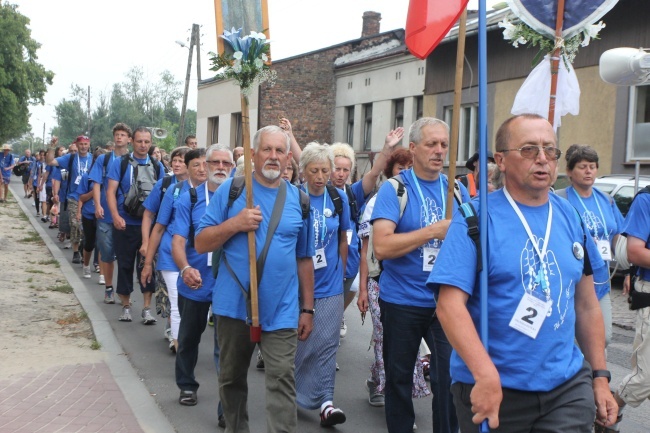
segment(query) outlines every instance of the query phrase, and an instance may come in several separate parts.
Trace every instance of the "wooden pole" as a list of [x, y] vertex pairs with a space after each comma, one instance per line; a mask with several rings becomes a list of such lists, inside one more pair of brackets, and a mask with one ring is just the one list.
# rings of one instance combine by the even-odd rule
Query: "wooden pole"
[[[249, 286], [251, 301], [251, 315], [250, 320], [252, 321], [250, 333], [252, 342], [261, 342], [261, 328], [259, 322], [259, 311], [257, 278], [257, 261], [255, 231], [248, 231], [249, 268], [250, 280]], [[242, 119], [242, 134], [244, 153], [244, 167], [246, 198], [246, 207], [250, 209], [254, 208], [253, 197], [252, 172], [252, 164], [250, 140], [250, 132], [249, 113], [248, 98], [242, 94], [241, 97]]]
[[549, 106], [548, 122], [554, 125], [556, 102], [557, 84], [561, 52], [559, 42], [562, 37], [563, 20], [565, 5], [565, 0], [558, 0], [556, 20], [555, 42], [555, 46], [551, 59], [551, 84]]
[[449, 181], [447, 195], [446, 213], [445, 218], [451, 220], [453, 210], [456, 164], [457, 160], [459, 136], [460, 110], [462, 95], [462, 85], [464, 62], [466, 31], [467, 9], [465, 8], [460, 16], [457, 48], [456, 69], [454, 93], [454, 99], [451, 132], [451, 144], [449, 150], [449, 164], [448, 175]]

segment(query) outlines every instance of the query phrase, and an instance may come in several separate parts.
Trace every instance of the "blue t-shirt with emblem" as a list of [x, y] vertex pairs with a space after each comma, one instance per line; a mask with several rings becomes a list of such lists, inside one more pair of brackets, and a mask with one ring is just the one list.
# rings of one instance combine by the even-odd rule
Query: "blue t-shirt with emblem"
[[[380, 218], [394, 222], [396, 226], [394, 233], [406, 233], [418, 230], [443, 219], [445, 214], [448, 182], [447, 178], [443, 173], [434, 182], [417, 178], [415, 184], [413, 168], [400, 173], [407, 195], [407, 203], [401, 218], [399, 201], [394, 188], [388, 181], [379, 188], [371, 219], [373, 223]], [[380, 299], [393, 304], [429, 308], [435, 307], [435, 302], [430, 289], [426, 287], [425, 283], [429, 273], [425, 266], [435, 265], [434, 251], [444, 243], [440, 240], [434, 239], [399, 258], [382, 260], [383, 271], [380, 277]], [[470, 197], [464, 186], [460, 185], [463, 202], [469, 201]], [[453, 204], [455, 210], [459, 205], [454, 198]], [[435, 250], [424, 250], [431, 247]], [[429, 252], [426, 257], [424, 252]], [[418, 184], [421, 193], [418, 192]]]
[[[642, 193], [637, 195], [632, 204], [629, 211], [626, 216], [623, 228], [623, 232], [628, 235], [645, 241], [646, 248], [650, 249], [650, 193]], [[650, 269], [646, 268], [639, 268], [639, 275], [642, 280], [646, 281], [650, 281]]]
[[[553, 194], [549, 194], [549, 202], [540, 206], [517, 204], [532, 232], [532, 240], [501, 189], [489, 195], [487, 221], [487, 244], [481, 249], [487, 254], [489, 354], [499, 372], [502, 387], [528, 391], [550, 391], [573, 377], [582, 366], [583, 356], [575, 342], [575, 286], [589, 267], [585, 265], [585, 256], [598, 255], [596, 244], [587, 238], [578, 214], [567, 201]], [[468, 294], [467, 308], [478, 331], [480, 327], [480, 301], [479, 279], [476, 270], [477, 257], [476, 246], [468, 235], [466, 219], [456, 211], [435, 266], [427, 280], [427, 286], [438, 297], [440, 285], [454, 286]], [[518, 306], [527, 293], [551, 306], [535, 339], [509, 326]], [[455, 350], [452, 354], [450, 370], [453, 382], [474, 384], [474, 377]], [[552, 215], [549, 239], [544, 240], [551, 206]], [[542, 252], [544, 241], [548, 242], [546, 253], [541, 261], [535, 246]], [[471, 202], [480, 216], [478, 199]]]
[[[94, 182], [88, 178], [89, 174], [85, 172], [82, 176], [81, 182], [78, 186], [77, 191], [78, 197], [92, 191]], [[95, 208], [94, 201], [91, 196], [91, 198], [83, 203], [82, 210], [82, 214], [83, 218], [90, 219], [95, 219]]]
[[56, 160], [60, 169], [70, 170], [66, 188], [67, 197], [71, 199], [78, 200], [77, 188], [81, 181], [81, 176], [89, 171], [93, 162], [93, 158], [91, 154], [87, 154], [82, 157], [78, 153], [74, 154], [67, 154], [57, 158]]
[[15, 159], [13, 154], [9, 153], [5, 154], [3, 153], [0, 157], [0, 170], [3, 178], [11, 178], [12, 170], [8, 168], [15, 164]]
[[104, 218], [97, 220], [102, 222], [112, 224], [113, 220], [106, 199], [106, 192], [108, 185], [108, 173], [110, 166], [115, 159], [119, 159], [119, 156], [116, 156], [114, 152], [109, 152], [111, 153], [99, 155], [90, 170], [89, 178], [95, 183], [101, 184], [100, 203], [104, 211]]
[[360, 243], [357, 226], [362, 215], [361, 211], [365, 205], [367, 196], [364, 193], [362, 182], [362, 180], [360, 180], [349, 186], [350, 189], [355, 198], [358, 215], [352, 215], [350, 210], [350, 226], [347, 233], [343, 233], [348, 237], [348, 253], [345, 276], [346, 279], [355, 278], [359, 270], [360, 252]]

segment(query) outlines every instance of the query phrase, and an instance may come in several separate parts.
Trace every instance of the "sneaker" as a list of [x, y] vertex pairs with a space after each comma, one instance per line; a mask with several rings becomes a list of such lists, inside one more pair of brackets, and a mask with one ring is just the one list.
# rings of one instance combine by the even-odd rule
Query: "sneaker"
[[[81, 262], [81, 255], [78, 251], [73, 253], [73, 257], [72, 262], [74, 264], [80, 264]], [[70, 248], [65, 246], [64, 246], [64, 248]], [[70, 242], [69, 240], [68, 242]]]
[[413, 429], [411, 430], [416, 431], [417, 430], [417, 426], [414, 422], [413, 427]]
[[344, 338], [347, 332], [347, 326], [345, 323], [345, 319], [343, 319], [341, 323], [340, 332], [340, 338]]
[[328, 405], [320, 414], [321, 419], [320, 424], [322, 427], [326, 427], [333, 426], [337, 424], [341, 424], [346, 421], [346, 417], [342, 410], [331, 405]]
[[[71, 241], [69, 239], [64, 241], [64, 245], [63, 248], [66, 249], [70, 249], [71, 247]], [[74, 261], [73, 262], [74, 264]]]
[[377, 386], [374, 382], [370, 380], [366, 380], [366, 388], [369, 394], [369, 404], [374, 407], [380, 407], [385, 406], [385, 399], [383, 394], [377, 392]]
[[259, 369], [264, 369], [265, 367], [263, 356], [262, 357], [261, 351], [258, 350], [256, 368]]
[[105, 285], [105, 279], [104, 275], [101, 275], [100, 273], [98, 281], [99, 286], [100, 285]]
[[87, 279], [90, 279], [91, 277], [91, 271], [90, 266], [84, 266], [83, 269], [83, 277]]
[[[113, 289], [114, 288], [110, 287], [105, 290], [104, 303], [107, 304], [115, 304]], [[130, 315], [130, 310], [129, 313]]]
[[98, 264], [94, 264], [94, 272], [96, 273], [100, 273], [100, 268]]
[[47, 217], [43, 217], [42, 216], [41, 221], [44, 223], [48, 222], [48, 218]]
[[126, 322], [130, 322], [132, 321], [131, 310], [129, 306], [124, 306], [122, 309], [122, 313], [118, 320], [121, 321]]
[[336, 368], [335, 366], [336, 370], [336, 371], [340, 371], [340, 368], [337, 362], [336, 364]]
[[175, 354], [176, 352], [176, 346], [174, 342], [174, 339], [170, 336], [169, 340], [169, 344], [168, 346], [170, 351]]
[[40, 218], [41, 216], [40, 212], [37, 212], [36, 214], [36, 218]]
[[225, 418], [223, 414], [218, 416], [218, 427], [223, 428], [225, 429], [226, 425]]
[[141, 316], [143, 320], [143, 324], [148, 325], [155, 324], [156, 320], [151, 314], [150, 308], [144, 308], [142, 311]]

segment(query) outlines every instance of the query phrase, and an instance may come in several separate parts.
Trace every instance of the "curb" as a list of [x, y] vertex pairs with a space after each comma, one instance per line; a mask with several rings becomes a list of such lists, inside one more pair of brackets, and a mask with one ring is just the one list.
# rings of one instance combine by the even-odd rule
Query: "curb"
[[154, 399], [129, 361], [122, 347], [119, 343], [107, 319], [92, 297], [87, 287], [80, 279], [60, 248], [54, 243], [40, 223], [32, 214], [31, 209], [24, 204], [19, 195], [23, 193], [22, 189], [17, 193], [13, 182], [9, 187], [14, 198], [22, 210], [53, 256], [58, 262], [65, 278], [73, 289], [76, 297], [87, 314], [97, 341], [101, 344], [101, 351], [106, 354], [106, 362], [113, 377], [120, 389], [127, 403], [131, 408], [141, 428], [147, 433], [175, 433], [176, 431]]

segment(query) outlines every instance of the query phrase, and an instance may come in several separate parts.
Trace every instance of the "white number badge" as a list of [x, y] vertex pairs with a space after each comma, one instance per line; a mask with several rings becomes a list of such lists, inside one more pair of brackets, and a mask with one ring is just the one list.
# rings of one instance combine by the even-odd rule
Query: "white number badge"
[[539, 331], [547, 316], [547, 314], [552, 305], [551, 301], [547, 302], [537, 298], [527, 292], [520, 302], [509, 324], [509, 326], [533, 339], [537, 337]]
[[327, 264], [325, 252], [324, 248], [319, 248], [321, 249], [316, 249], [315, 254], [312, 258], [313, 259], [314, 267], [315, 270], [323, 268], [327, 266]]
[[428, 272], [432, 271], [436, 259], [437, 259], [440, 249], [441, 248], [423, 247], [423, 271]]
[[611, 246], [609, 242], [605, 239], [603, 240], [599, 240], [595, 243], [597, 243], [597, 247], [601, 256], [603, 260], [607, 261], [611, 261], [612, 259]]

